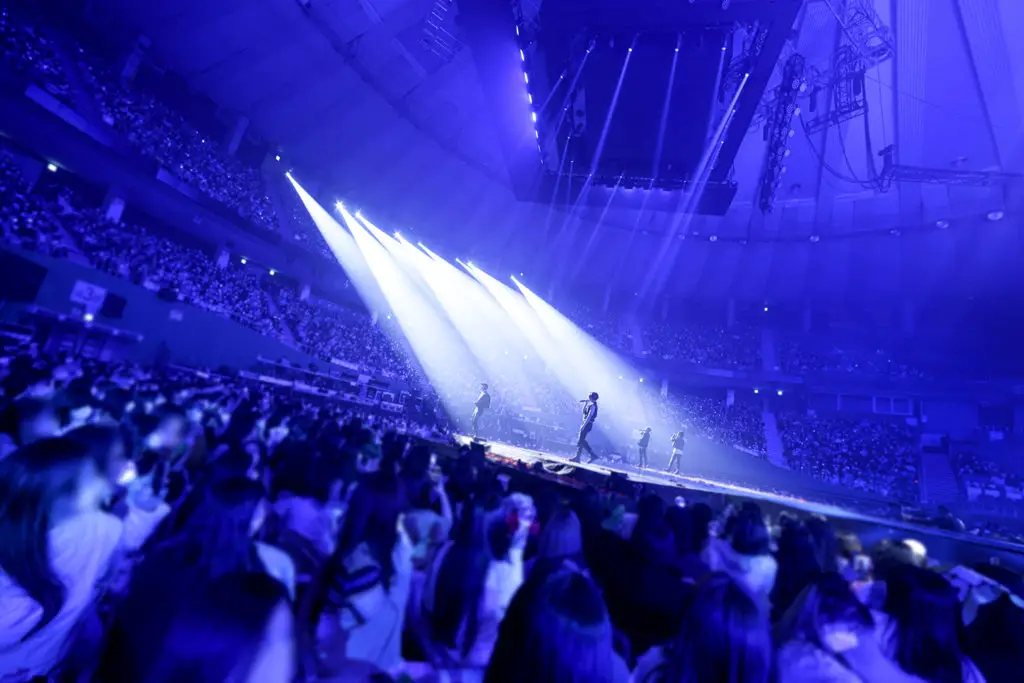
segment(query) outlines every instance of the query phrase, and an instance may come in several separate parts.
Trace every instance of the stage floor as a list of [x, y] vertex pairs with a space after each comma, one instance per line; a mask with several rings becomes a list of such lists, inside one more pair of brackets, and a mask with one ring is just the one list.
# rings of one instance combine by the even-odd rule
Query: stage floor
[[[781, 494], [770, 489], [724, 481], [709, 476], [677, 475], [654, 469], [643, 470], [627, 465], [604, 463], [569, 463], [570, 458], [493, 441], [482, 441], [489, 458], [504, 461], [520, 461], [531, 467], [534, 463], [566, 465], [591, 471], [605, 476], [615, 473], [626, 475], [630, 481], [648, 484], [737, 496], [810, 513], [824, 515], [835, 521], [842, 520], [841, 526], [858, 534], [867, 546], [885, 538], [905, 538], [910, 537], [927, 541], [928, 547], [937, 551], [935, 557], [957, 558], [961, 562], [989, 561], [997, 556], [1008, 565], [1024, 573], [1024, 546], [1006, 541], [975, 536], [969, 533], [944, 531], [931, 526], [905, 520], [897, 520], [870, 513], [790, 495]], [[459, 445], [469, 445], [473, 440], [470, 436], [458, 435], [454, 438]], [[783, 476], [790, 473], [781, 470]], [[759, 468], [751, 467], [756, 472]]]
[[[605, 475], [616, 473], [627, 475], [630, 481], [647, 484], [670, 486], [716, 493], [749, 497], [796, 507], [812, 513], [850, 518], [866, 519], [866, 517], [847, 509], [751, 486], [746, 486], [705, 477], [686, 474], [677, 475], [653, 468], [643, 470], [629, 465], [597, 462], [593, 464], [579, 463], [569, 463], [571, 458], [492, 441], [482, 441], [489, 455], [523, 462], [529, 466], [536, 462], [569, 465]], [[470, 445], [472, 437], [458, 434], [455, 438], [460, 445]]]

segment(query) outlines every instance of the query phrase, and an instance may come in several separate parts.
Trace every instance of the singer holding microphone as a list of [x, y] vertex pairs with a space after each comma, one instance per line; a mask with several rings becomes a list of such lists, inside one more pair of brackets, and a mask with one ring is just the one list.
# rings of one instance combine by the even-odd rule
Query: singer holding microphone
[[578, 463], [581, 462], [581, 457], [584, 450], [589, 454], [588, 464], [593, 463], [597, 456], [587, 441], [587, 437], [594, 425], [598, 412], [598, 407], [597, 403], [599, 396], [597, 392], [592, 392], [588, 398], [580, 401], [583, 405], [582, 414], [582, 421], [579, 432], [576, 456], [570, 461]]

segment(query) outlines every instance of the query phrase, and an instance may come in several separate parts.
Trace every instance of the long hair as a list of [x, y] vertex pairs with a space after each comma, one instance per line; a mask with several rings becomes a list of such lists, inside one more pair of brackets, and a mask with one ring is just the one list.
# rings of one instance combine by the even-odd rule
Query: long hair
[[98, 471], [102, 474], [109, 476], [116, 476], [117, 472], [111, 472], [114, 453], [118, 446], [122, 448], [121, 458], [130, 459], [132, 446], [130, 436], [118, 425], [102, 424], [89, 424], [77, 428], [67, 433], [66, 438], [88, 450], [96, 465]]
[[447, 548], [438, 568], [434, 587], [433, 606], [428, 617], [432, 636], [437, 643], [453, 650], [458, 647], [461, 634], [461, 656], [466, 657], [478, 636], [478, 610], [484, 591], [486, 576], [492, 557], [489, 551], [484, 526], [484, 514], [468, 503], [459, 521], [452, 544]]
[[361, 544], [365, 544], [374, 560], [381, 568], [382, 582], [389, 589], [395, 571], [392, 554], [397, 538], [397, 519], [407, 506], [406, 495], [398, 479], [392, 471], [381, 471], [360, 482], [353, 493], [339, 533], [337, 545], [332, 560], [332, 565], [342, 562]]
[[771, 594], [773, 615], [776, 619], [785, 612], [809, 583], [815, 580], [822, 573], [813, 537], [808, 529], [796, 520], [782, 525], [776, 556], [778, 561], [779, 570]]
[[785, 612], [775, 627], [775, 640], [779, 646], [791, 641], [806, 641], [821, 650], [830, 650], [822, 641], [821, 636], [823, 630], [832, 626], [840, 626], [861, 631], [868, 631], [872, 638], [874, 622], [870, 611], [853, 593], [847, 581], [838, 574], [830, 572], [823, 574], [809, 582]]
[[599, 589], [591, 580], [579, 572], [564, 569], [549, 573], [533, 575], [516, 593], [500, 626], [497, 642], [485, 674], [485, 683], [611, 683], [615, 678], [613, 632], [608, 613]]
[[193, 500], [194, 507], [186, 519], [181, 520], [176, 533], [151, 549], [151, 556], [143, 563], [156, 562], [162, 563], [165, 570], [172, 566], [206, 580], [234, 571], [256, 571], [260, 569], [252, 537], [252, 522], [258, 507], [265, 499], [265, 491], [261, 485], [246, 478], [235, 478], [212, 483], [205, 492]]
[[886, 575], [886, 596], [883, 611], [892, 619], [888, 647], [892, 657], [903, 670], [933, 683], [961, 683], [963, 675], [963, 627], [957, 590], [942, 576], [930, 570], [906, 564], [894, 566]]
[[263, 643], [268, 624], [276, 609], [287, 602], [284, 586], [266, 574], [252, 573], [248, 574], [227, 574], [210, 583], [176, 608], [161, 643], [155, 643], [152, 649], [157, 655], [144, 664], [136, 679], [141, 683], [220, 683], [246, 680]]
[[684, 616], [681, 629], [676, 639], [665, 651], [665, 662], [647, 680], [669, 683], [767, 683], [771, 675], [773, 646], [766, 617], [753, 599], [733, 579], [723, 572], [713, 572], [698, 582], [693, 600]]
[[50, 565], [48, 534], [53, 523], [55, 506], [76, 492], [83, 469], [91, 459], [87, 448], [66, 439], [54, 438], [35, 442], [18, 450], [0, 462], [0, 545], [0, 569], [24, 590], [27, 595], [40, 605], [42, 611], [39, 619], [25, 638], [29, 637], [52, 621], [63, 607], [66, 597], [66, 588]]
[[812, 515], [806, 520], [805, 525], [813, 540], [819, 566], [823, 572], [834, 572], [838, 570], [838, 563], [839, 547], [835, 532], [827, 519], [819, 515]]

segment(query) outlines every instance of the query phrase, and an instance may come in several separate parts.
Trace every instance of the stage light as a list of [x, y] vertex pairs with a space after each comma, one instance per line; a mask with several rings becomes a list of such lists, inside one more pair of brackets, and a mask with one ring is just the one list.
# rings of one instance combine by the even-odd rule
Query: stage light
[[521, 57], [521, 61], [525, 62], [525, 55], [522, 49], [520, 49], [519, 53]]
[[247, 260], [245, 257], [241, 257], [240, 262], [242, 265], [246, 265], [247, 264]]
[[639, 380], [640, 383], [643, 383], [644, 382], [644, 378], [642, 377], [640, 377]]
[[1002, 220], [1004, 216], [1004, 211], [992, 211], [987, 214], [987, 220], [994, 222]]
[[753, 393], [755, 394], [759, 394], [759, 390], [758, 388], [754, 388]]
[[782, 389], [780, 389], [776, 391], [778, 396], [783, 396], [783, 392], [784, 393]]
[[537, 116], [536, 112], [531, 112], [532, 121], [535, 123], [537, 122]]
[[94, 318], [94, 314], [87, 312], [83, 315], [83, 321], [87, 323], [89, 323], [93, 322]]
[[48, 163], [46, 167], [49, 172], [55, 172], [59, 169], [58, 168], [55, 164], [51, 163]]
[[394, 233], [394, 237], [397, 239], [401, 239], [402, 236], [401, 235], [399, 231], [395, 231]]
[[533, 101], [532, 94], [528, 93], [528, 100], [529, 104], [533, 105]]
[[768, 305], [764, 306], [763, 311], [767, 313], [769, 309]]
[[947, 229], [950, 225], [949, 221], [945, 220], [938, 220], [936, 223], [936, 227], [940, 229]]
[[344, 207], [343, 203], [339, 200], [340, 201], [336, 201], [335, 208], [340, 211], [344, 208]]
[[292, 178], [292, 176], [290, 171], [286, 171], [285, 176], [286, 174], [286, 179], [287, 177], [290, 181]]
[[529, 84], [529, 80], [528, 75], [525, 71], [524, 74], [524, 80], [526, 84]]
[[276, 270], [272, 268], [269, 271], [269, 275], [272, 276], [276, 275]]
[[280, 162], [281, 158], [282, 157], [278, 154], [276, 155], [275, 156], [275, 161]]

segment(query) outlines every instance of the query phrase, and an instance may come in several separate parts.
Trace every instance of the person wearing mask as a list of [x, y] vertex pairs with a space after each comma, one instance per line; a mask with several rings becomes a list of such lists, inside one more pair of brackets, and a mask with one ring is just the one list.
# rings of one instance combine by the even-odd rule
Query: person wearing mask
[[578, 437], [576, 456], [570, 462], [581, 463], [582, 452], [586, 451], [589, 455], [588, 464], [593, 462], [598, 458], [587, 440], [588, 434], [592, 431], [598, 415], [598, 400], [599, 396], [597, 392], [592, 392], [587, 399], [583, 400], [582, 419]]

